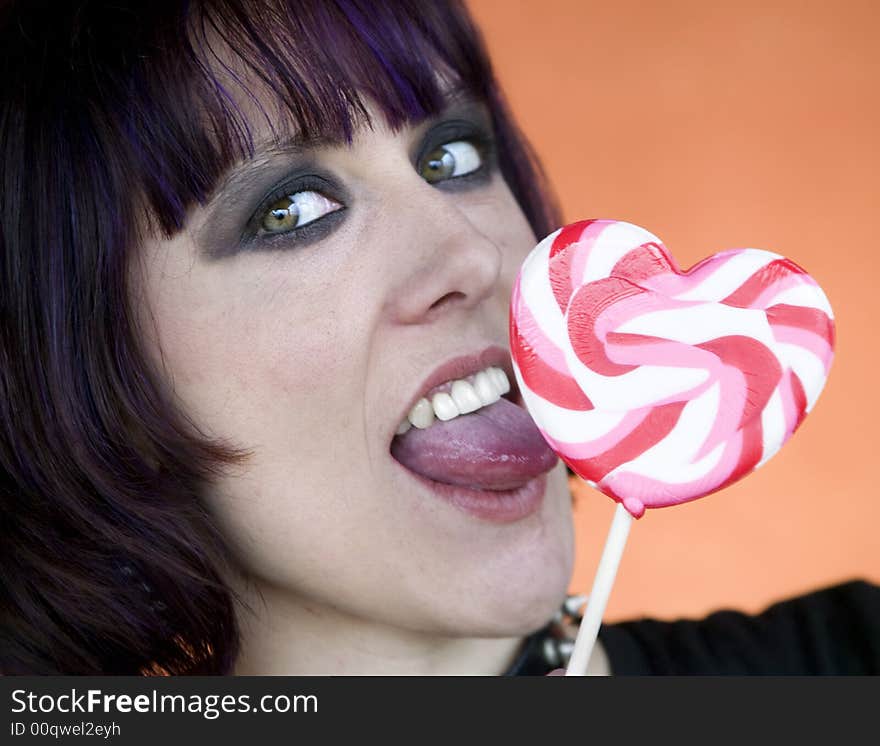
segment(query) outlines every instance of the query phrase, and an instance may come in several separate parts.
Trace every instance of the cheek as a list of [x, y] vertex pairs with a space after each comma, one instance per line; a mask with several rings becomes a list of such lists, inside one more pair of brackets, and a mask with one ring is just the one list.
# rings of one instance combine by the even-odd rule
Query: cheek
[[366, 454], [363, 442], [364, 367], [368, 349], [370, 313], [364, 313], [367, 287], [337, 273], [312, 273], [307, 286], [300, 266], [288, 257], [234, 269], [156, 275], [149, 291], [155, 321], [154, 359], [163, 359], [167, 373], [161, 376], [172, 389], [177, 402], [204, 435], [252, 452], [246, 464], [216, 479], [207, 491], [208, 503], [244, 564], [276, 577], [293, 561], [319, 554], [323, 543], [336, 526], [347, 496], [356, 493], [353, 474], [364, 473]]
[[230, 439], [246, 448], [282, 427], [284, 438], [343, 417], [347, 395], [353, 396], [350, 367], [358, 352], [350, 347], [358, 338], [342, 321], [352, 316], [338, 306], [339, 296], [328, 283], [301, 284], [292, 281], [296, 267], [279, 260], [257, 280], [247, 280], [258, 273], [245, 267], [239, 272], [227, 271], [175, 279], [167, 275], [152, 303], [156, 322], [155, 358], [164, 360], [165, 377], [188, 413], [209, 434]]

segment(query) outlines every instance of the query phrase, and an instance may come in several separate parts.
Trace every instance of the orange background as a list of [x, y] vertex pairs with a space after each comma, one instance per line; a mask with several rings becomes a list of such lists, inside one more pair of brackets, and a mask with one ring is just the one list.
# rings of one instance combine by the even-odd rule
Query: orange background
[[[662, 2], [550, 0], [471, 0], [468, 4], [485, 35], [496, 69], [517, 119], [537, 151], [560, 198], [566, 222], [584, 218], [616, 218], [642, 225], [660, 237], [683, 268], [724, 248], [757, 247], [784, 254], [808, 270], [821, 283], [836, 313], [837, 353], [828, 383], [816, 406], [795, 435], [770, 462], [734, 486], [694, 503], [648, 513], [633, 525], [605, 618], [611, 620], [647, 615], [664, 618], [699, 615], [726, 606], [753, 612], [780, 598], [853, 577], [880, 582], [880, 508], [874, 470], [880, 468], [875, 423], [880, 413], [876, 319], [880, 316], [880, 274], [874, 224], [880, 203], [880, 6], [875, 2]], [[610, 499], [584, 486], [576, 491], [577, 565], [572, 588], [588, 592], [615, 505]]]

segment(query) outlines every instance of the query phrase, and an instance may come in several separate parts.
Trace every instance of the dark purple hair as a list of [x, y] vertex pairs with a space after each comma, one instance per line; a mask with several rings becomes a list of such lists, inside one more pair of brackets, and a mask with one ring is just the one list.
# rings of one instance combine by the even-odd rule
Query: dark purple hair
[[489, 104], [498, 143], [500, 168], [538, 238], [560, 224], [533, 157], [506, 110], [479, 35], [461, 3], [420, 0], [233, 0], [165, 2], [74, 0], [62, 4], [23, 0], [0, 5], [0, 489], [0, 672], [46, 674], [228, 673], [237, 653], [238, 635], [232, 594], [222, 580], [226, 547], [201, 498], [205, 483], [227, 464], [239, 462], [248, 455], [205, 437], [173, 404], [142, 350], [127, 279], [129, 263], [146, 235], [171, 236], [185, 225], [189, 208], [206, 202], [229, 166], [253, 153], [252, 126], [234, 102], [241, 79], [258, 80], [277, 103], [283, 126], [304, 134], [347, 139], [367, 118], [363, 97], [372, 98], [392, 128], [436, 114], [444, 102], [437, 73]]

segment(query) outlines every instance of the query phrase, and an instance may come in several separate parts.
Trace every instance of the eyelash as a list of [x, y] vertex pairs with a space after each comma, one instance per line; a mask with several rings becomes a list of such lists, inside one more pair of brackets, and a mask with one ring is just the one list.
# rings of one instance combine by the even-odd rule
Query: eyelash
[[487, 180], [495, 168], [496, 158], [496, 144], [493, 136], [482, 128], [464, 121], [449, 121], [439, 125], [427, 135], [415, 161], [415, 166], [418, 171], [426, 156], [436, 149], [457, 141], [464, 141], [474, 146], [479, 154], [481, 161], [479, 168], [466, 174], [434, 183], [438, 188], [455, 189], [468, 186], [473, 183]]
[[[272, 241], [280, 237], [290, 237], [293, 232], [299, 233], [323, 221], [326, 217], [344, 212], [346, 208], [343, 198], [339, 195], [339, 191], [330, 180], [317, 175], [312, 174], [299, 177], [277, 188], [264, 198], [249, 221], [246, 236], [253, 240]], [[279, 201], [301, 192], [314, 191], [330, 198], [342, 205], [341, 209], [338, 209], [299, 228], [294, 228], [289, 231], [274, 234], [268, 233], [261, 233], [261, 224], [272, 206]]]
[[[314, 174], [310, 174], [293, 180], [279, 187], [264, 198], [248, 223], [244, 238], [246, 243], [258, 242], [270, 245], [279, 241], [305, 243], [322, 238], [343, 215], [347, 208], [339, 189], [328, 179]], [[496, 144], [493, 136], [476, 125], [465, 122], [444, 122], [426, 135], [413, 167], [418, 170], [426, 156], [438, 148], [456, 141], [464, 141], [474, 146], [479, 154], [481, 163], [478, 168], [460, 176], [455, 176], [433, 183], [438, 189], [465, 189], [488, 180], [495, 168], [496, 162]], [[272, 205], [283, 199], [304, 191], [315, 191], [339, 203], [342, 207], [332, 211], [299, 227], [277, 233], [263, 232], [261, 226]]]

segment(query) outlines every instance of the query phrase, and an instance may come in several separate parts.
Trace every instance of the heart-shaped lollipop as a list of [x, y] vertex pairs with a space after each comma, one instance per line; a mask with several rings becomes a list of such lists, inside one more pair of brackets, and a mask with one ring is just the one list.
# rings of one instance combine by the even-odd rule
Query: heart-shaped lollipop
[[525, 405], [547, 442], [575, 473], [618, 502], [566, 675], [584, 675], [632, 522], [646, 511], [699, 498], [732, 483], [768, 460], [794, 432], [821, 393], [833, 358], [834, 324], [830, 304], [815, 280], [789, 259], [759, 249], [737, 249], [714, 255], [682, 273], [657, 237], [640, 227], [613, 220], [587, 220], [560, 228], [538, 244], [520, 268], [510, 301], [510, 342], [514, 370]]
[[514, 285], [510, 308], [510, 338], [514, 371], [527, 408], [550, 446], [578, 475], [618, 502], [566, 674], [584, 675], [633, 518], [643, 516], [645, 509], [674, 505], [707, 495], [744, 476], [776, 453], [814, 405], [824, 385], [833, 358], [834, 326], [830, 305], [816, 282], [793, 262], [776, 254], [755, 249], [728, 250], [705, 259], [686, 272], [680, 271], [658, 238], [638, 226], [618, 221], [590, 220], [568, 225], [544, 239], [526, 258]]
[[510, 311], [510, 336], [514, 369], [525, 404], [549, 444], [575, 473], [640, 517], [645, 510], [689, 501], [721, 489], [767, 461], [794, 432], [823, 389], [833, 356], [834, 328], [832, 310], [819, 285], [795, 263], [774, 253], [755, 249], [721, 251], [682, 273], [657, 237], [636, 225], [612, 220], [589, 220], [568, 225], [544, 239], [525, 260], [514, 286]]

